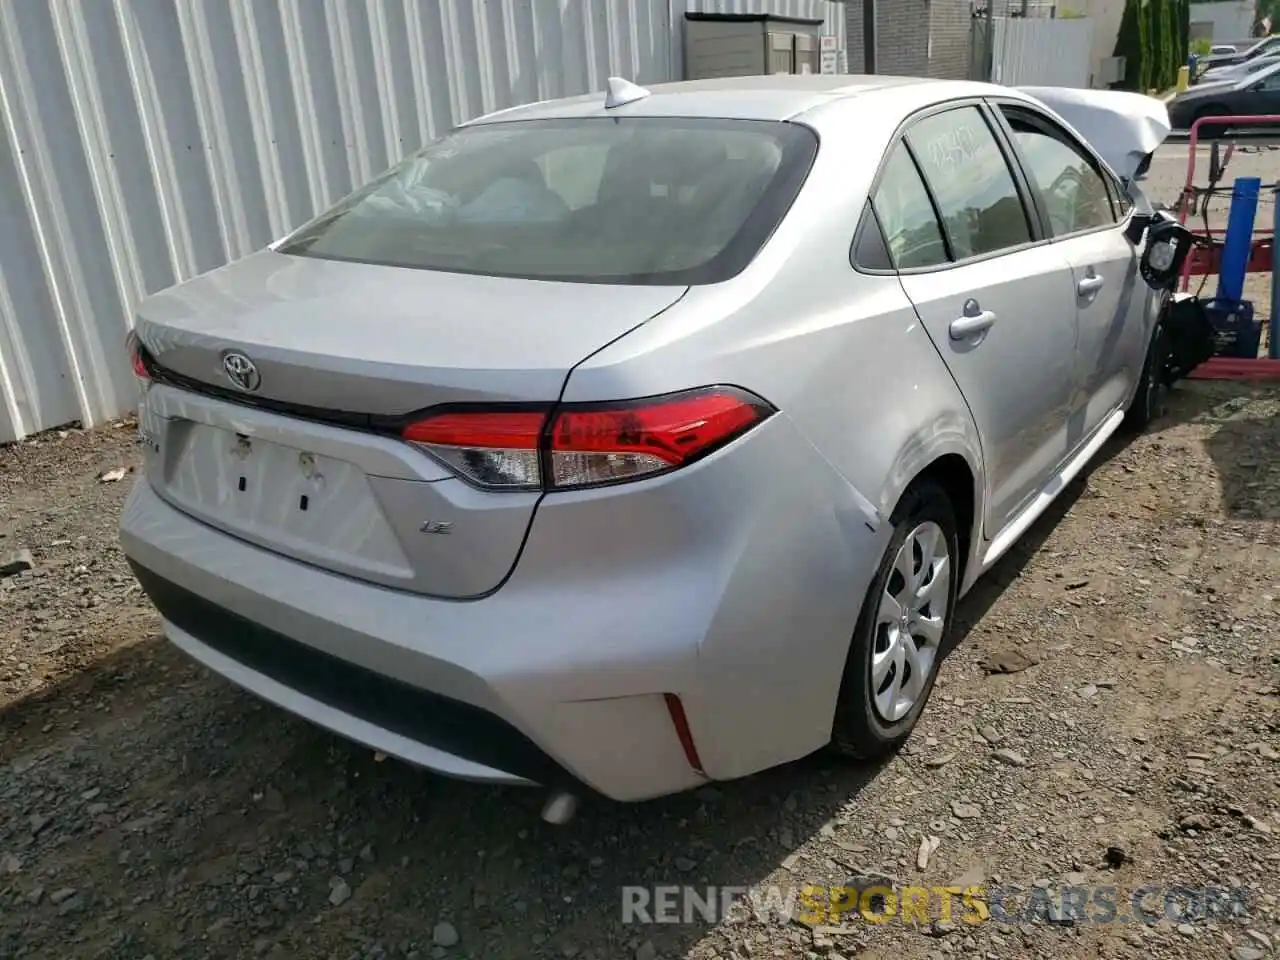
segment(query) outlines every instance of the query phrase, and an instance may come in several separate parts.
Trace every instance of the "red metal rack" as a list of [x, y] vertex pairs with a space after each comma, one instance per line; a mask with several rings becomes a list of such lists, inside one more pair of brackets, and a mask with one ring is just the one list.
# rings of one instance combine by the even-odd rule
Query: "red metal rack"
[[[1207, 125], [1215, 128], [1229, 128], [1256, 126], [1280, 127], [1280, 115], [1212, 117], [1198, 119], [1191, 125], [1186, 179], [1177, 206], [1179, 220], [1185, 227], [1199, 193], [1195, 185], [1197, 148], [1201, 141], [1201, 127]], [[1214, 357], [1187, 375], [1193, 379], [1225, 379], [1280, 380], [1280, 359]], [[1195, 245], [1184, 264], [1180, 287], [1183, 292], [1189, 291], [1191, 276], [1201, 277], [1216, 274], [1220, 266], [1222, 249], [1221, 240], [1226, 230], [1215, 230], [1207, 225], [1202, 229], [1188, 228], [1210, 243]], [[1247, 273], [1274, 273], [1274, 230], [1260, 232], [1255, 229], [1247, 267]], [[1235, 142], [1228, 142], [1221, 163], [1221, 169], [1225, 170], [1235, 150]], [[1218, 142], [1227, 138], [1216, 134], [1206, 138]], [[1250, 136], [1249, 143], [1264, 142]], [[1280, 131], [1274, 141], [1280, 143]]]

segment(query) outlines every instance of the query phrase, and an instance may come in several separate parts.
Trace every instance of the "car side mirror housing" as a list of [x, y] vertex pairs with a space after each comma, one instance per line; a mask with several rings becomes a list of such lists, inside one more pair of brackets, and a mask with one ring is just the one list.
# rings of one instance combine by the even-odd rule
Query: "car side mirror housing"
[[1156, 214], [1149, 212], [1142, 212], [1134, 211], [1131, 215], [1125, 230], [1126, 239], [1136, 246], [1140, 244], [1148, 228], [1156, 220]]
[[1162, 217], [1157, 217], [1148, 225], [1146, 246], [1141, 257], [1140, 270], [1144, 280], [1153, 290], [1172, 290], [1178, 279], [1194, 241], [1193, 235], [1186, 227], [1175, 221]]

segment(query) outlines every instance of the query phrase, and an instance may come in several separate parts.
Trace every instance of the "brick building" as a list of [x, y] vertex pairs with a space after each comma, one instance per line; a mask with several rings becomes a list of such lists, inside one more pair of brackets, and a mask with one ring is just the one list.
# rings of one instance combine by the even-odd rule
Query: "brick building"
[[[971, 72], [971, 50], [972, 0], [880, 0], [877, 7], [878, 24], [877, 37], [878, 72], [884, 74], [932, 77], [942, 79], [969, 79]], [[864, 13], [862, 0], [846, 0], [848, 72], [863, 73]]]
[[[943, 79], [987, 79], [985, 49], [987, 0], [878, 0], [878, 73]], [[990, 0], [994, 18], [1086, 18], [1092, 22], [1092, 41], [1081, 65], [1081, 86], [1106, 86], [1104, 62], [1112, 56], [1125, 0]], [[848, 71], [852, 73], [863, 73], [863, 0], [841, 0], [845, 5]]]

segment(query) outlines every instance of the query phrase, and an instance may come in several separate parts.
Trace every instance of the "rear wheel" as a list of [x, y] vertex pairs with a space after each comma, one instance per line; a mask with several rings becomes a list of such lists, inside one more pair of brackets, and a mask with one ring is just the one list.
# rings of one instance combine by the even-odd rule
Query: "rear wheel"
[[955, 512], [946, 491], [929, 480], [911, 487], [891, 516], [894, 532], [866, 596], [852, 640], [841, 686], [832, 733], [832, 746], [839, 754], [871, 760], [897, 750], [908, 738], [931, 693], [951, 622], [957, 587], [959, 560]]

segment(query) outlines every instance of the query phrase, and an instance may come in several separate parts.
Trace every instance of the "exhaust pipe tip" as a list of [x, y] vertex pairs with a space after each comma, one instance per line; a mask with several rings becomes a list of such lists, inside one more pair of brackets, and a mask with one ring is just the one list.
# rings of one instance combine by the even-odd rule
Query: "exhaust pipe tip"
[[551, 795], [546, 802], [542, 811], [541, 817], [545, 822], [559, 826], [566, 824], [574, 817], [577, 811], [578, 803], [577, 797], [570, 793], [561, 791]]

